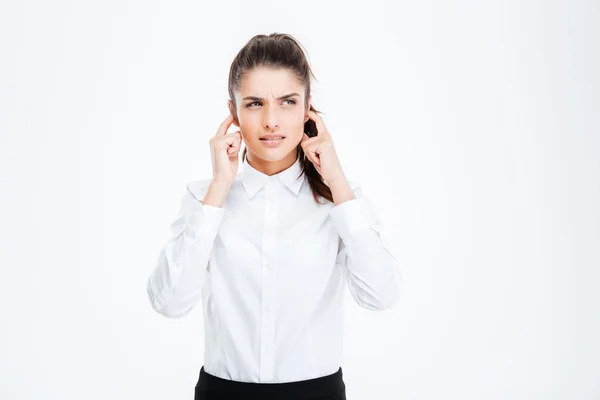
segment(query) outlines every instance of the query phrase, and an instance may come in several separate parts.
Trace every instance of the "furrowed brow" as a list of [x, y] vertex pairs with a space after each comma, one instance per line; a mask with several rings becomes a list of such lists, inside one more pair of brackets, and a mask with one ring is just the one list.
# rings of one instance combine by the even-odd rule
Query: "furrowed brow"
[[[242, 99], [243, 100], [247, 100], [264, 101], [265, 99], [260, 97], [252, 96], [247, 96]], [[277, 100], [281, 100], [295, 96], [301, 96], [297, 93], [292, 93], [288, 94], [278, 97]]]

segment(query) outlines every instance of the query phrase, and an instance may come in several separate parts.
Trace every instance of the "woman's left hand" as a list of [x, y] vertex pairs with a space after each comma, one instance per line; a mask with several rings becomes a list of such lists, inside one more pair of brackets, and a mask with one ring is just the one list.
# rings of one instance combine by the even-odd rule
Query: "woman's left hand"
[[344, 174], [331, 137], [325, 126], [321, 117], [313, 111], [308, 110], [308, 117], [315, 122], [317, 129], [317, 135], [311, 138], [305, 132], [303, 135], [301, 145], [306, 157], [312, 162], [316, 169], [325, 181], [329, 183], [340, 178], [345, 178]]

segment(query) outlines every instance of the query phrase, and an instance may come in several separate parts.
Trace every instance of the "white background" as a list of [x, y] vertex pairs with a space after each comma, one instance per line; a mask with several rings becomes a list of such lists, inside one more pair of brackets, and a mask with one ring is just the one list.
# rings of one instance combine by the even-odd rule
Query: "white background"
[[1, 185], [0, 232], [1, 260], [0, 399], [192, 399], [204, 351], [201, 306], [182, 319], [169, 320], [152, 311], [146, 292], [146, 279], [152, 271], [188, 181], [213, 176], [208, 142], [227, 115], [227, 77], [234, 55], [255, 33], [291, 33], [305, 46], [316, 77], [312, 98], [332, 136], [348, 179], [359, 180], [382, 216], [388, 244], [399, 261], [404, 280], [402, 296], [394, 309], [372, 313], [347, 300], [344, 372], [348, 399], [474, 399], [600, 399], [600, 87], [600, 4], [596, 1], [495, 1], [334, 2], [66, 1], [5, 1], [0, 2], [0, 151]]

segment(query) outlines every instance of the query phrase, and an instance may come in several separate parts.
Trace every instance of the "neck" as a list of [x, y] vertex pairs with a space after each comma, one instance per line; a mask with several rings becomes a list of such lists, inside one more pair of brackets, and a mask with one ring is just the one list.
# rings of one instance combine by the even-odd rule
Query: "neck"
[[260, 158], [253, 153], [248, 150], [246, 157], [248, 164], [257, 170], [269, 176], [271, 176], [280, 172], [287, 169], [293, 165], [297, 158], [297, 148], [293, 151], [280, 160], [272, 161]]

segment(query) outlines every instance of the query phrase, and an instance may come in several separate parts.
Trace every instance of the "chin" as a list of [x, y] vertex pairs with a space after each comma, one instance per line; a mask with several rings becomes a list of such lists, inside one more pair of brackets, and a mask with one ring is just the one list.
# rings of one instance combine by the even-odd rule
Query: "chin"
[[259, 150], [253, 153], [262, 159], [270, 161], [278, 161], [283, 159], [288, 156], [291, 152], [295, 152], [297, 146], [290, 148], [286, 147], [276, 148], [261, 148], [262, 144], [259, 143]]

